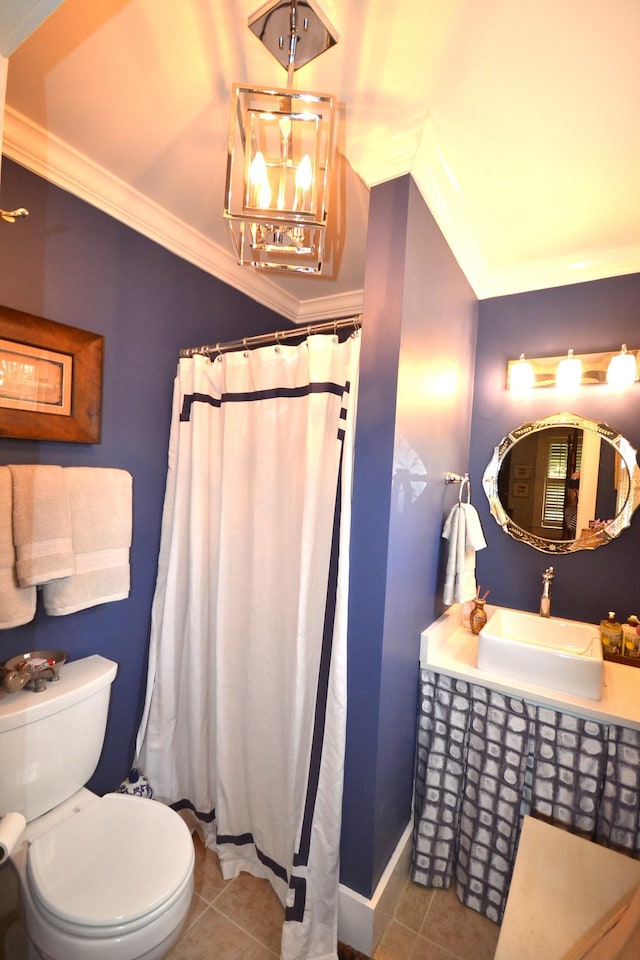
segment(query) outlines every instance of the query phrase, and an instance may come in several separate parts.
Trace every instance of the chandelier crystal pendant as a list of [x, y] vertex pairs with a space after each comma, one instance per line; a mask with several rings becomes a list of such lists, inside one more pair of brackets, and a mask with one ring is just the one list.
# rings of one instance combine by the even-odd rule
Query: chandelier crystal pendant
[[[288, 88], [265, 88], [243, 84], [234, 84], [231, 109], [224, 214], [229, 227], [238, 264], [260, 268], [319, 274], [323, 269], [335, 111], [334, 99], [331, 95], [293, 90], [291, 86], [294, 70], [334, 44], [335, 38], [309, 1], [281, 0], [274, 7], [262, 8], [248, 23], [288, 71]], [[284, 55], [284, 36], [279, 27], [285, 14], [288, 19], [288, 44]]]

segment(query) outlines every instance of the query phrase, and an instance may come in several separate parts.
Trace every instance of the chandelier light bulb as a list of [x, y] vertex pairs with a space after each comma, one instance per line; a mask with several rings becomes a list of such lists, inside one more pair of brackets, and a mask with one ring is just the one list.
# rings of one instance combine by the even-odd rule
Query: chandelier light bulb
[[309, 155], [305, 154], [302, 158], [295, 177], [296, 186], [302, 190], [307, 190], [311, 187], [313, 176], [311, 161]]
[[249, 181], [253, 189], [253, 205], [263, 209], [267, 209], [271, 201], [271, 190], [268, 179], [267, 166], [263, 153], [258, 151], [251, 162], [249, 169]]

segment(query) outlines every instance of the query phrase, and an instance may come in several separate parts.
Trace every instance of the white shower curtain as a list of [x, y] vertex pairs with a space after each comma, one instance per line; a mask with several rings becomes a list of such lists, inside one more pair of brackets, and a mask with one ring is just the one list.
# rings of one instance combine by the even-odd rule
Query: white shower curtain
[[146, 702], [137, 742], [137, 762], [159, 798], [188, 814], [209, 846], [217, 850], [225, 879], [244, 871], [269, 879], [285, 907], [282, 960], [336, 957], [338, 865], [346, 704], [346, 628], [352, 451], [360, 335], [339, 343], [336, 336], [315, 334], [299, 346], [278, 345], [225, 354], [210, 360], [198, 355], [178, 361], [158, 573], [153, 606]]

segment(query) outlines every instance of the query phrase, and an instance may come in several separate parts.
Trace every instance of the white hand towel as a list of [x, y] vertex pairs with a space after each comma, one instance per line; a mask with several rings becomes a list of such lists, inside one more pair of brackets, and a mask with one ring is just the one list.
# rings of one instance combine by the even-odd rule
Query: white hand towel
[[0, 471], [0, 629], [7, 629], [25, 624], [33, 619], [36, 609], [37, 592], [35, 586], [19, 587], [15, 565], [15, 552], [13, 537], [12, 505], [13, 501], [11, 472], [7, 466], [1, 466]]
[[125, 599], [130, 593], [130, 566], [129, 557], [132, 533], [132, 475], [125, 470], [107, 468], [70, 467], [64, 470], [71, 511], [73, 548], [76, 562], [76, 574], [46, 584], [43, 590], [45, 612], [54, 616], [65, 615], [103, 603]]
[[56, 578], [69, 576], [75, 569], [71, 533], [71, 518], [62, 467], [51, 465], [9, 465], [13, 486], [13, 540], [16, 552], [16, 569], [18, 581], [21, 586], [39, 585]]
[[476, 597], [477, 587], [475, 575], [476, 551], [487, 546], [477, 512], [471, 504], [457, 502], [452, 509], [445, 523], [442, 536], [449, 541], [449, 549], [443, 597], [443, 602], [447, 605], [456, 602], [463, 603]]
[[475, 507], [469, 503], [461, 503], [460, 506], [465, 517], [466, 529], [466, 549], [476, 551], [485, 548], [487, 546], [479, 516]]

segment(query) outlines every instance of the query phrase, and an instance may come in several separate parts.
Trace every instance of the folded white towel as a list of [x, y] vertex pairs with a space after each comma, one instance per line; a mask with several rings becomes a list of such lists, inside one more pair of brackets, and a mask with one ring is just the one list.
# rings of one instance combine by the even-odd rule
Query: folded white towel
[[463, 603], [476, 597], [477, 587], [475, 575], [476, 551], [485, 548], [486, 544], [480, 520], [476, 510], [470, 503], [455, 503], [445, 523], [442, 536], [449, 541], [449, 550], [443, 596], [443, 602], [447, 605], [456, 602]]
[[75, 553], [76, 571], [74, 575], [47, 583], [43, 589], [44, 606], [47, 614], [55, 616], [68, 614], [100, 604], [127, 598], [130, 591], [130, 569], [129, 556], [132, 533], [132, 475], [125, 470], [107, 468], [68, 467], [64, 471], [71, 512], [73, 548]]
[[56, 578], [69, 576], [75, 569], [71, 533], [71, 517], [62, 467], [50, 465], [9, 465], [13, 486], [13, 538], [16, 554], [16, 569], [18, 581], [21, 586], [39, 585]]
[[460, 507], [465, 518], [466, 532], [466, 545], [467, 549], [476, 551], [485, 548], [487, 546], [479, 516], [475, 507], [469, 503], [460, 503]]
[[15, 566], [15, 552], [13, 536], [12, 505], [13, 501], [11, 472], [7, 466], [1, 466], [0, 471], [0, 629], [7, 629], [25, 624], [33, 619], [36, 609], [37, 591], [35, 586], [19, 587]]

